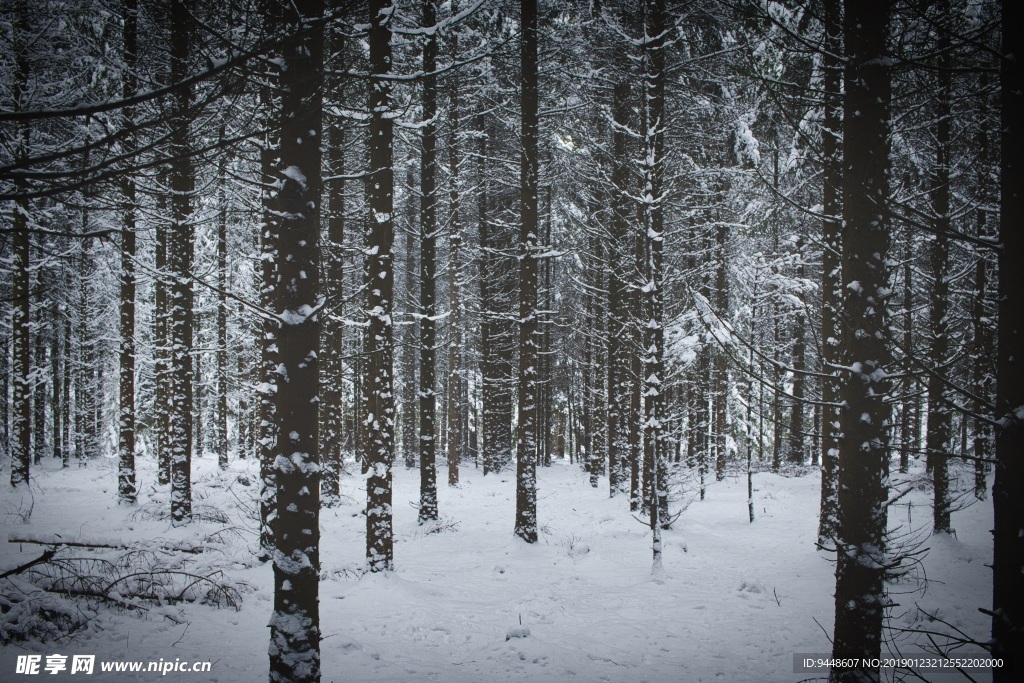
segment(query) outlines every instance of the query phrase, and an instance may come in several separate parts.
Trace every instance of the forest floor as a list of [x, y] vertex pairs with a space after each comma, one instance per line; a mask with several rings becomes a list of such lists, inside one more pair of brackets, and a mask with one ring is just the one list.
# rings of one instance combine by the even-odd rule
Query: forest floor
[[[765, 472], [754, 475], [755, 523], [748, 523], [745, 475], [710, 483], [705, 501], [696, 501], [691, 484], [677, 482], [673, 508], [686, 507], [664, 538], [664, 572], [659, 581], [652, 578], [650, 530], [629, 514], [625, 497], [608, 498], [606, 478], [596, 490], [574, 465], [558, 463], [539, 471], [540, 542], [528, 546], [512, 536], [515, 484], [513, 473], [485, 477], [465, 464], [459, 488], [446, 487], [446, 471], [439, 471], [440, 523], [426, 527], [417, 525], [418, 471], [395, 468], [395, 573], [364, 575], [363, 480], [355, 475], [342, 479], [343, 504], [322, 513], [322, 580], [320, 586], [323, 681], [795, 681], [820, 679], [820, 674], [794, 672], [794, 653], [828, 656], [833, 623], [834, 566], [828, 553], [815, 548], [819, 491], [817, 472], [788, 477]], [[167, 491], [155, 488], [152, 460], [141, 458], [140, 505], [130, 508], [117, 505], [115, 468], [109, 460], [63, 470], [52, 460], [34, 468], [34, 511], [25, 525], [10, 500], [0, 500], [0, 573], [36, 558], [46, 546], [2, 542], [8, 538], [73, 539], [85, 542], [155, 547], [206, 541], [211, 549], [175, 561], [192, 575], [210, 575], [240, 591], [239, 609], [191, 602], [139, 609], [76, 601], [86, 618], [77, 632], [56, 642], [9, 642], [25, 629], [28, 617], [10, 609], [0, 619], [0, 679], [12, 681], [18, 654], [96, 654], [97, 666], [90, 680], [155, 681], [160, 673], [101, 673], [100, 661], [211, 661], [210, 673], [171, 674], [173, 680], [248, 682], [267, 679], [268, 620], [273, 598], [271, 566], [254, 561], [256, 463], [238, 460], [223, 474], [212, 457], [194, 461], [196, 523], [173, 529], [166, 518]], [[981, 501], [953, 514], [956, 537], [928, 535], [931, 518], [927, 487], [920, 487], [891, 509], [890, 525], [924, 542], [929, 551], [911, 573], [889, 587], [894, 606], [885, 639], [904, 654], [928, 652], [926, 635], [899, 632], [899, 628], [949, 632], [947, 623], [982, 641], [987, 638], [989, 620], [976, 609], [990, 604], [991, 504]], [[24, 572], [15, 584], [0, 579], [0, 593], [32, 591]], [[67, 557], [89, 555], [88, 549], [67, 549]], [[958, 680], [925, 673], [924, 680]]]

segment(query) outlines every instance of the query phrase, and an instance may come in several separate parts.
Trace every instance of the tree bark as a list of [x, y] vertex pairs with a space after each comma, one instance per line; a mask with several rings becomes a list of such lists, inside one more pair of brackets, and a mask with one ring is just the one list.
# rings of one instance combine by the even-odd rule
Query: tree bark
[[292, 0], [284, 4], [281, 48], [279, 165], [276, 171], [276, 192], [270, 203], [281, 224], [277, 243], [278, 283], [273, 292], [274, 313], [280, 322], [278, 341], [280, 366], [274, 459], [274, 480], [276, 488], [274, 575], [274, 609], [270, 622], [270, 682], [320, 681], [320, 630], [318, 605], [320, 481], [319, 432], [319, 364], [321, 313], [325, 302], [320, 290], [320, 252], [321, 160], [324, 32], [322, 23], [324, 0]]
[[[189, 524], [192, 518], [191, 461], [193, 442], [193, 302], [194, 296], [191, 279], [195, 228], [192, 218], [193, 169], [189, 151], [190, 147], [191, 89], [183, 86], [175, 92], [173, 100], [174, 129], [171, 135], [172, 159], [170, 170], [171, 208], [172, 224], [168, 242], [168, 264], [173, 278], [169, 293], [170, 389], [169, 447], [170, 451], [171, 513], [172, 525], [177, 526]], [[190, 0], [179, 0], [171, 5], [171, 83], [179, 83], [188, 77], [192, 35]]]
[[[422, 95], [424, 124], [421, 135], [420, 180], [420, 291], [419, 385], [418, 390], [419, 414], [420, 503], [418, 519], [420, 524], [438, 518], [436, 471], [436, 390], [435, 366], [436, 268], [437, 204], [436, 181], [436, 155], [437, 77], [432, 73], [436, 70], [437, 40], [432, 32], [424, 40], [422, 64], [424, 74]], [[434, 0], [422, 0], [422, 26], [429, 27], [436, 23]]]
[[521, 0], [520, 80], [521, 98], [520, 219], [519, 304], [519, 365], [516, 500], [515, 535], [528, 543], [537, 542], [536, 477], [537, 452], [536, 427], [538, 400], [537, 278], [539, 231], [538, 192], [538, 147], [539, 125], [537, 0]]
[[998, 252], [999, 294], [999, 318], [997, 336], [996, 459], [993, 489], [994, 523], [992, 638], [994, 656], [1007, 658], [1011, 665], [993, 670], [993, 683], [1017, 681], [1024, 670], [1020, 656], [1024, 649], [1024, 594], [1020, 589], [1020, 578], [1024, 569], [1024, 539], [1019, 532], [1024, 526], [1024, 506], [1021, 495], [1024, 490], [1024, 377], [1024, 270], [1021, 265], [1024, 254], [1024, 147], [1024, 82], [1022, 78], [1018, 34], [1010, 29], [1011, 1], [1001, 0], [1003, 22], [1000, 74], [1001, 112], [1000, 200], [999, 239], [1002, 249]]
[[823, 61], [822, 190], [823, 205], [822, 240], [823, 245], [822, 262], [821, 344], [822, 382], [821, 391], [823, 407], [821, 450], [821, 484], [818, 543], [824, 545], [832, 543], [837, 525], [837, 487], [839, 444], [839, 386], [836, 366], [839, 360], [839, 329], [838, 316], [841, 297], [842, 153], [842, 63], [840, 58], [842, 46], [841, 0], [823, 0], [824, 39]]
[[[890, 10], [889, 0], [846, 3], [844, 22], [845, 53], [847, 58], [843, 120], [843, 155], [844, 159], [842, 269], [843, 284], [841, 353], [846, 370], [840, 389], [841, 400], [838, 493], [837, 553], [833, 657], [879, 658], [883, 617], [887, 599], [884, 593], [888, 439], [887, 428], [889, 381], [885, 378], [890, 354], [886, 339], [888, 328], [887, 297], [891, 288], [887, 215], [891, 92], [889, 57], [886, 48]], [[832, 668], [831, 681], [879, 681], [878, 667]]]
[[371, 0], [369, 7], [369, 42], [370, 76], [368, 109], [371, 113], [368, 144], [369, 172], [372, 182], [368, 183], [367, 200], [370, 211], [367, 233], [367, 289], [366, 372], [364, 392], [367, 397], [365, 423], [367, 465], [366, 548], [368, 567], [373, 572], [393, 570], [392, 469], [394, 458], [394, 434], [395, 420], [393, 366], [393, 342], [394, 280], [392, 250], [394, 238], [394, 216], [393, 125], [391, 115], [391, 84], [387, 79], [392, 67], [391, 42], [392, 4], [387, 0]]
[[[134, 178], [128, 174], [122, 184], [123, 201], [121, 239], [119, 398], [119, 435], [118, 444], [119, 456], [118, 489], [119, 500], [126, 504], [134, 504], [137, 497], [135, 462], [135, 308], [136, 286], [135, 266], [136, 244], [136, 190]], [[123, 0], [123, 51], [122, 94], [126, 99], [134, 94], [136, 89], [137, 35], [138, 11], [137, 0]], [[126, 107], [122, 112], [126, 126], [132, 126], [133, 107]], [[126, 142], [125, 154], [134, 154], [135, 140], [130, 135]]]

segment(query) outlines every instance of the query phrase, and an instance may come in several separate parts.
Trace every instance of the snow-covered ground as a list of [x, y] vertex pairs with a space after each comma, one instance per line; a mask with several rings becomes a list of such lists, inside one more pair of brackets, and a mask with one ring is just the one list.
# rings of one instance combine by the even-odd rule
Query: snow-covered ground
[[[323, 681], [793, 681], [814, 679], [816, 674], [794, 672], [793, 653], [829, 654], [832, 628], [834, 573], [828, 554], [815, 548], [819, 484], [816, 473], [791, 478], [762, 472], [754, 477], [757, 521], [748, 524], [744, 476], [710, 484], [705, 501], [691, 501], [665, 538], [663, 581], [652, 580], [650, 531], [628, 513], [625, 498], [608, 499], [606, 479], [596, 490], [574, 465], [538, 468], [540, 541], [531, 547], [512, 537], [515, 481], [512, 473], [486, 477], [464, 464], [459, 488], [438, 487], [442, 520], [435, 528], [417, 525], [418, 471], [395, 468], [396, 571], [388, 575], [363, 575], [364, 531], [362, 479], [352, 476], [343, 479], [343, 505], [322, 513], [322, 578], [320, 590]], [[244, 682], [266, 680], [268, 623], [273, 598], [271, 568], [252, 559], [256, 538], [252, 516], [256, 463], [242, 461], [220, 474], [212, 457], [195, 461], [194, 491], [199, 522], [177, 530], [163, 517], [168, 493], [155, 489], [152, 462], [140, 459], [141, 496], [137, 509], [117, 505], [114, 464], [108, 461], [62, 470], [51, 460], [34, 469], [34, 510], [27, 526], [18, 518], [9, 499], [0, 501], [0, 541], [14, 535], [168, 546], [213, 536], [213, 551], [183, 557], [195, 575], [220, 570], [224, 581], [239, 588], [243, 602], [238, 610], [194, 603], [128, 611], [106, 606], [94, 613], [87, 608], [88, 626], [62, 643], [5, 643], [0, 649], [0, 681], [30, 680], [14, 673], [17, 654], [96, 654], [96, 672], [86, 680], [155, 681], [159, 673], [101, 673], [99, 661], [212, 661], [210, 673], [170, 673], [169, 679]], [[990, 605], [991, 506], [985, 501], [953, 514], [958, 537], [920, 535], [930, 549], [919, 569], [893, 587], [893, 628], [949, 631], [936, 617], [983, 641], [987, 638], [989, 620], [976, 609]], [[926, 490], [907, 495], [890, 513], [891, 526], [908, 529], [931, 523]], [[41, 554], [44, 546], [0, 542], [0, 574]], [[887, 631], [903, 653], [922, 653], [925, 636]], [[679, 490], [677, 503], [691, 500], [694, 494]], [[14, 590], [4, 579], [0, 591]]]

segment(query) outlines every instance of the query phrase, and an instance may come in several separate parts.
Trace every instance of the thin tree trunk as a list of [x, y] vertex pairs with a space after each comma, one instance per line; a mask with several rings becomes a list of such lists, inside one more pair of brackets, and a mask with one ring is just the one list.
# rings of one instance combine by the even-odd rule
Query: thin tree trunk
[[[949, 350], [948, 315], [949, 305], [949, 255], [948, 232], [950, 228], [950, 178], [949, 155], [950, 135], [951, 63], [948, 28], [940, 24], [936, 29], [939, 33], [937, 51], [939, 55], [937, 106], [934, 134], [936, 158], [932, 173], [930, 195], [935, 234], [932, 238], [930, 256], [932, 281], [930, 295], [930, 348], [929, 361], [936, 372], [929, 373], [926, 448], [933, 475], [933, 531], [951, 532], [948, 458], [953, 449], [952, 417], [947, 390], [947, 383], [937, 370], [946, 364]], [[944, 19], [949, 11], [949, 3], [945, 2], [940, 13]]]
[[[155, 258], [154, 262], [157, 275], [154, 298], [155, 423], [157, 466], [157, 480], [159, 485], [168, 485], [170, 481], [170, 359], [169, 290], [170, 274], [168, 268], [168, 234], [171, 226], [163, 217], [167, 215], [167, 197], [161, 192], [155, 200], [158, 216], [156, 228]], [[159, 186], [166, 186], [168, 178], [167, 170], [162, 168], [158, 175]]]
[[[174, 94], [175, 128], [171, 136], [174, 158], [171, 163], [170, 179], [172, 228], [169, 237], [169, 264], [173, 279], [170, 289], [169, 315], [170, 359], [170, 435], [171, 523], [176, 527], [190, 523], [192, 518], [191, 459], [193, 444], [193, 301], [194, 297], [191, 280], [195, 228], [192, 218], [193, 169], [188, 153], [190, 145], [191, 89], [182, 86]], [[192, 37], [190, 0], [181, 0], [171, 5], [171, 83], [179, 83], [188, 76]]]
[[[218, 200], [217, 235], [218, 291], [217, 297], [216, 390], [216, 425], [214, 431], [214, 450], [217, 455], [219, 469], [226, 470], [229, 464], [228, 415], [228, 379], [227, 290], [229, 285], [227, 255], [227, 219], [228, 213], [226, 168], [228, 164], [228, 159], [222, 159], [220, 163]], [[224, 139], [224, 126], [220, 127], [219, 138]]]
[[515, 534], [528, 543], [537, 542], [536, 475], [537, 448], [536, 441], [536, 428], [538, 401], [537, 295], [539, 230], [538, 193], [538, 148], [539, 124], [537, 0], [521, 0], [520, 76], [521, 100], [520, 235], [519, 290], [519, 361], [516, 501]]
[[[805, 317], [803, 310], [798, 308], [794, 313], [793, 331], [794, 339], [792, 356], [793, 376], [791, 418], [789, 431], [788, 458], [789, 462], [797, 466], [803, 465], [805, 457], [804, 408], [804, 396], [805, 378], [803, 373], [806, 365]], [[803, 249], [803, 238], [798, 236], [796, 246], [797, 265], [796, 276], [799, 281], [804, 280]]]
[[[321, 404], [322, 430], [320, 450], [323, 469], [321, 487], [321, 502], [324, 507], [336, 507], [340, 502], [340, 479], [342, 470], [345, 429], [344, 380], [344, 324], [342, 320], [342, 303], [344, 299], [344, 267], [343, 248], [345, 236], [345, 161], [346, 127], [340, 120], [336, 119], [328, 123], [328, 168], [335, 179], [325, 188], [327, 216], [327, 242], [322, 250], [325, 262], [324, 295], [328, 302], [328, 310], [334, 310], [323, 318], [323, 352], [321, 358]], [[330, 32], [331, 50], [327, 53], [338, 55], [338, 62], [327, 69], [327, 82], [331, 84], [328, 90], [339, 101], [345, 101], [345, 78], [332, 74], [344, 64], [345, 41], [340, 30]], [[332, 9], [339, 8], [340, 2], [332, 3]]]
[[[31, 450], [31, 377], [30, 328], [30, 244], [27, 219], [31, 207], [27, 200], [19, 198], [12, 216], [12, 292], [11, 336], [12, 356], [11, 371], [13, 388], [11, 402], [11, 457], [10, 484], [13, 489], [27, 489], [30, 482]], [[16, 0], [12, 9], [15, 48], [13, 81], [15, 92], [15, 110], [21, 109], [29, 72], [27, 48], [21, 41], [29, 39], [26, 0]], [[29, 126], [22, 126], [18, 134], [17, 153], [21, 158], [29, 153]], [[24, 183], [18, 182], [17, 187], [22, 188]]]
[[[432, 33], [425, 38], [422, 64], [424, 75], [422, 96], [424, 125], [421, 132], [420, 183], [420, 274], [419, 407], [420, 504], [418, 517], [421, 524], [438, 518], [436, 471], [436, 392], [435, 365], [436, 269], [437, 205], [436, 182], [436, 148], [437, 80], [433, 73], [436, 67], [437, 47], [436, 36]], [[436, 21], [435, 0], [422, 0], [422, 26], [433, 26]]]
[[838, 317], [841, 298], [842, 144], [842, 97], [841, 93], [842, 63], [840, 59], [842, 45], [841, 0], [823, 0], [824, 35], [823, 68], [823, 111], [822, 144], [823, 171], [822, 190], [824, 219], [822, 223], [822, 301], [821, 310], [822, 400], [823, 406], [821, 460], [821, 484], [818, 543], [825, 545], [833, 542], [837, 523], [837, 487], [839, 444], [838, 376], [835, 367], [839, 360], [839, 330]]
[[[256, 437], [260, 467], [260, 537], [261, 559], [268, 560], [276, 548], [272, 517], [277, 506], [274, 461], [277, 437], [276, 429], [279, 381], [278, 379], [280, 322], [264, 318], [258, 324], [262, 327], [259, 372], [259, 417]], [[261, 307], [265, 310], [272, 310], [274, 303], [274, 293], [279, 284], [279, 259], [280, 221], [274, 210], [270, 188], [277, 182], [276, 171], [278, 162], [280, 113], [278, 109], [275, 78], [269, 75], [259, 90], [259, 106], [267, 125], [260, 154], [260, 163], [262, 191], [262, 215], [259, 229], [260, 253], [259, 291]], [[275, 36], [280, 28], [282, 5], [274, 0], [261, 0], [264, 20], [264, 34], [269, 38]]]
[[[459, 129], [459, 79], [451, 79], [449, 86], [449, 124], [450, 128], [448, 140], [449, 188], [449, 225], [450, 255], [448, 284], [449, 288], [449, 386], [447, 394], [448, 434], [447, 465], [449, 486], [457, 486], [459, 482], [459, 465], [464, 446], [467, 400], [466, 381], [462, 366], [462, 348], [464, 343], [460, 278], [462, 235], [462, 226], [460, 218], [459, 159], [458, 137]], [[451, 55], [454, 60], [458, 54], [457, 36], [453, 34], [450, 40]], [[456, 6], [453, 1], [451, 11], [455, 14]]]
[[[136, 289], [135, 266], [136, 244], [135, 226], [136, 220], [136, 190], [134, 178], [128, 174], [122, 183], [123, 205], [121, 241], [120, 325], [119, 409], [119, 457], [118, 490], [119, 500], [126, 504], [134, 504], [137, 497], [135, 462], [135, 429], [136, 419], [135, 396], [135, 303]], [[137, 0], [123, 0], [123, 50], [122, 93], [126, 99], [135, 94], [136, 87], [135, 68], [137, 60], [137, 25], [138, 15]], [[125, 124], [130, 127], [133, 119], [133, 108], [129, 106], [122, 110]], [[130, 135], [126, 141], [126, 155], [134, 153], [135, 141]]]

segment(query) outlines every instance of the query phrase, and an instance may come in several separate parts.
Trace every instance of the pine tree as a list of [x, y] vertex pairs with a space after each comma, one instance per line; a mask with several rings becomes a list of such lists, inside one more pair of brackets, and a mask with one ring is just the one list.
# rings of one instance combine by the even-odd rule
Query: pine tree
[[[194, 378], [192, 354], [193, 347], [194, 299], [192, 272], [195, 228], [192, 213], [193, 171], [189, 150], [190, 146], [191, 91], [189, 87], [181, 87], [174, 94], [175, 127], [171, 137], [173, 159], [170, 170], [171, 208], [172, 223], [168, 240], [168, 265], [173, 279], [169, 291], [168, 318], [170, 347], [169, 370], [170, 402], [169, 431], [171, 502], [171, 519], [175, 526], [189, 524], [192, 518], [191, 461], [193, 445], [193, 406]], [[188, 76], [192, 36], [192, 20], [190, 0], [175, 0], [171, 7], [171, 82], [180, 83]]]
[[322, 193], [321, 166], [324, 31], [323, 26], [324, 0], [300, 0], [284, 4], [282, 27], [280, 91], [280, 131], [276, 191], [270, 202], [281, 223], [277, 241], [278, 285], [273, 291], [273, 311], [280, 323], [278, 339], [279, 376], [275, 430], [274, 480], [276, 488], [276, 516], [274, 520], [274, 609], [270, 622], [270, 682], [320, 681], [319, 570], [320, 457], [319, 452], [319, 364], [321, 317], [324, 301], [320, 288], [320, 205]]
[[366, 232], [367, 260], [366, 278], [367, 286], [366, 314], [369, 322], [365, 339], [366, 367], [363, 391], [366, 397], [365, 433], [368, 476], [366, 480], [366, 553], [369, 570], [376, 572], [393, 570], [392, 469], [394, 458], [395, 399], [394, 395], [393, 340], [394, 280], [392, 250], [394, 239], [394, 214], [393, 124], [391, 117], [391, 85], [388, 77], [392, 70], [391, 29], [393, 6], [386, 0], [372, 0], [369, 7], [369, 52], [370, 62], [368, 154], [369, 159], [367, 201], [370, 213]]
[[537, 542], [536, 475], [537, 454], [536, 429], [538, 402], [538, 381], [537, 288], [539, 244], [538, 181], [539, 166], [538, 149], [539, 124], [538, 63], [538, 21], [536, 0], [521, 0], [520, 75], [521, 101], [520, 213], [519, 310], [519, 361], [516, 502], [515, 535], [528, 543]]
[[[833, 656], [841, 657], [879, 658], [885, 598], [883, 585], [886, 562], [887, 430], [889, 382], [886, 369], [889, 365], [887, 300], [890, 292], [889, 239], [887, 212], [891, 92], [889, 59], [886, 46], [890, 8], [888, 0], [846, 3], [844, 20], [845, 71], [843, 113], [843, 186], [842, 280], [843, 284], [841, 354], [846, 370], [840, 386], [841, 411], [838, 480], [838, 524], [835, 537], [837, 551]], [[831, 669], [831, 681], [879, 681], [879, 668], [858, 666]]]
[[[119, 459], [118, 490], [119, 499], [126, 504], [134, 504], [137, 495], [135, 464], [135, 356], [136, 352], [135, 337], [136, 286], [135, 275], [136, 241], [136, 190], [134, 177], [126, 175], [122, 181], [123, 205], [121, 237], [120, 338]], [[123, 0], [123, 73], [122, 96], [128, 98], [135, 94], [136, 82], [138, 9], [137, 0]], [[131, 128], [134, 108], [127, 107], [122, 110], [125, 127]], [[125, 154], [134, 154], [134, 141], [129, 137]]]

